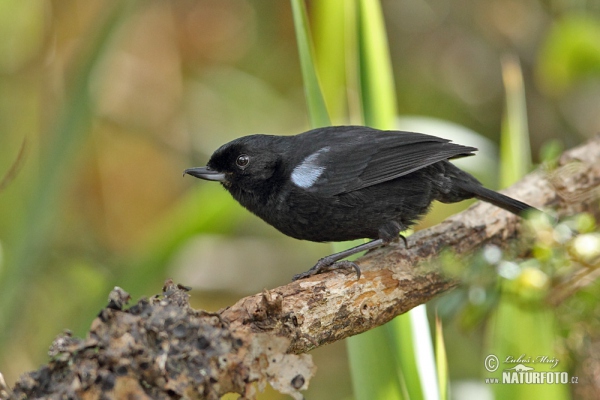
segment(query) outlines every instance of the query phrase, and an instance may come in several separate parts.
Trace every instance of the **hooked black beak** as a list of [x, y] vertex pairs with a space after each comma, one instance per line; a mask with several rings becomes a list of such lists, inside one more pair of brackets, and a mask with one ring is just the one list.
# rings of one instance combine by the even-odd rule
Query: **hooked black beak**
[[197, 178], [211, 181], [215, 181], [224, 182], [225, 180], [225, 174], [212, 170], [207, 167], [197, 167], [195, 168], [190, 168], [185, 170], [183, 175], [188, 174]]

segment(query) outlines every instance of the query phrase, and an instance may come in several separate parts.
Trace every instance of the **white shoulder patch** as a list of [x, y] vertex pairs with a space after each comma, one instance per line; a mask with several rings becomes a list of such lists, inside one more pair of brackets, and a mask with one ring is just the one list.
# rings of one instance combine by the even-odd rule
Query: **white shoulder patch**
[[325, 171], [325, 166], [319, 165], [318, 160], [322, 154], [329, 152], [330, 147], [326, 146], [305, 158], [299, 165], [294, 168], [291, 175], [291, 179], [294, 184], [300, 188], [307, 189], [311, 187]]

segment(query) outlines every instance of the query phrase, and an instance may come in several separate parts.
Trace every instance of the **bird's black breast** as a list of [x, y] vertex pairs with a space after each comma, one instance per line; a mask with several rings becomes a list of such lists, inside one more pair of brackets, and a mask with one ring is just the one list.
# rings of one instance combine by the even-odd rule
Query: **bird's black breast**
[[256, 203], [245, 207], [286, 235], [299, 239], [320, 242], [333, 242], [367, 238], [379, 238], [381, 229], [392, 222], [399, 226], [401, 230], [408, 228], [425, 213], [439, 191], [430, 176], [438, 172], [434, 166], [396, 179], [350, 192], [334, 195], [323, 195], [304, 190], [288, 182], [279, 189], [276, 194], [268, 198], [264, 206], [256, 207]]

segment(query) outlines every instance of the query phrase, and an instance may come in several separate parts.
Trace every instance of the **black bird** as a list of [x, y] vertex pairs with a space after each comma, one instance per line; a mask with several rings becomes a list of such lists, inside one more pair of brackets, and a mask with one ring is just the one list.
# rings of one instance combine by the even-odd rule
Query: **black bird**
[[295, 136], [251, 135], [234, 140], [216, 150], [205, 167], [187, 169], [183, 172], [198, 178], [220, 182], [240, 204], [283, 233], [294, 238], [318, 242], [333, 242], [367, 238], [375, 240], [323, 258], [309, 271], [294, 276], [294, 280], [304, 278], [333, 268], [354, 267], [360, 278], [360, 270], [355, 263], [340, 260], [356, 253], [378, 247], [399, 239], [400, 233], [412, 225], [427, 212], [433, 199], [448, 204], [476, 197], [518, 215], [534, 207], [483, 187], [477, 179], [453, 165], [448, 160], [472, 155], [476, 148], [452, 143], [446, 139], [419, 133], [396, 131], [383, 131], [361, 126], [336, 126], [315, 129]]

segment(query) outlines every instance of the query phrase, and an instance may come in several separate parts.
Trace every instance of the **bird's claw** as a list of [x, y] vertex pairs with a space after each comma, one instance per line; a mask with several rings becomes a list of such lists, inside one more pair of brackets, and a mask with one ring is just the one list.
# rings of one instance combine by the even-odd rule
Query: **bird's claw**
[[359, 280], [361, 276], [361, 271], [359, 266], [355, 263], [351, 261], [343, 260], [333, 264], [333, 265], [335, 269], [348, 269], [352, 268], [356, 273], [357, 277], [356, 279]]
[[406, 237], [404, 235], [400, 234], [399, 237], [404, 243], [406, 249], [408, 249], [408, 243]]
[[361, 271], [359, 266], [355, 263], [351, 261], [345, 260], [340, 261], [336, 262], [329, 262], [328, 263], [326, 259], [322, 259], [317, 262], [317, 264], [307, 271], [293, 276], [292, 281], [296, 281], [302, 279], [329, 271], [340, 269], [348, 269], [352, 268], [356, 272], [357, 276], [357, 281], [361, 276]]

